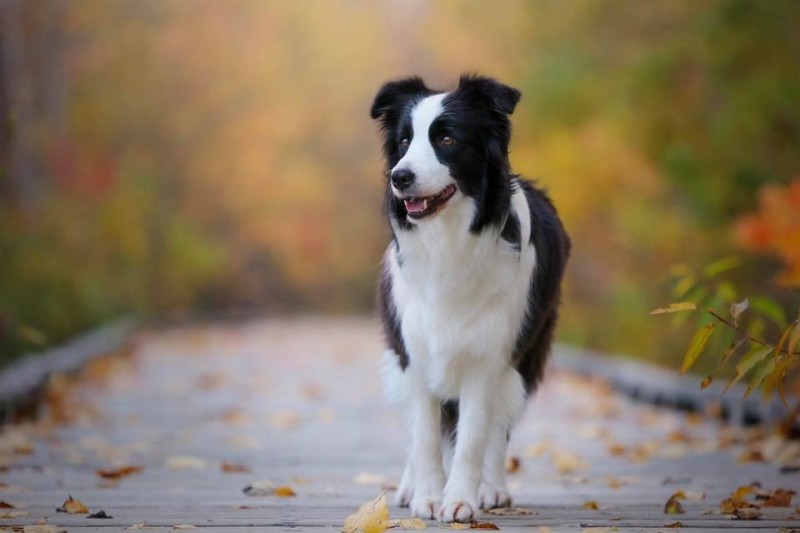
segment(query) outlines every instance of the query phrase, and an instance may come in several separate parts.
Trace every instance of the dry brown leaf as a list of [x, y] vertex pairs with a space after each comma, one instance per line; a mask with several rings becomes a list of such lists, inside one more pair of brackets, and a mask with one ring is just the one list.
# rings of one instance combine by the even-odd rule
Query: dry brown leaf
[[295, 497], [296, 495], [295, 491], [291, 487], [287, 486], [280, 486], [272, 489], [272, 495], [278, 497]]
[[680, 499], [685, 498], [685, 494], [681, 491], [678, 491], [669, 498], [665, 504], [664, 509], [664, 514], [684, 514], [685, 512], [681, 503], [680, 504]]
[[679, 521], [678, 521], [671, 523], [664, 526], [666, 528], [682, 528], [683, 526], [683, 524]]
[[459, 530], [465, 530], [470, 528], [470, 524], [465, 524], [454, 522], [450, 524], [450, 529]]
[[599, 506], [598, 502], [591, 500], [582, 504], [582, 508], [592, 510], [598, 510]]
[[767, 460], [761, 450], [757, 449], [748, 449], [743, 452], [738, 458], [739, 463], [761, 462], [765, 462]]
[[249, 467], [239, 464], [222, 461], [221, 464], [221, 471], [225, 473], [249, 473], [250, 471]]
[[87, 514], [91, 511], [84, 503], [79, 500], [75, 499], [70, 495], [68, 498], [57, 511], [61, 512], [65, 512], [71, 514]]
[[15, 508], [15, 506], [5, 501], [0, 501], [0, 509], [11, 509]]
[[389, 520], [387, 528], [398, 528], [405, 529], [418, 530], [427, 529], [427, 524], [425, 521], [418, 518], [413, 518], [409, 519], [401, 519]]
[[506, 473], [510, 474], [514, 474], [520, 471], [521, 467], [521, 461], [519, 457], [514, 456], [510, 456], [506, 459], [505, 470], [506, 468]]
[[362, 505], [357, 512], [347, 517], [344, 523], [344, 533], [353, 533], [360, 531], [363, 533], [381, 533], [387, 529], [389, 520], [389, 513], [386, 495], [383, 492], [374, 499]]
[[182, 530], [195, 529], [197, 526], [190, 524], [177, 524], [172, 527], [172, 529], [178, 530]]
[[483, 512], [493, 515], [506, 516], [519, 516], [536, 515], [538, 512], [531, 509], [518, 508], [510, 507], [505, 507], [501, 508], [488, 509]]
[[608, 445], [607, 450], [610, 456], [622, 456], [628, 454], [628, 448], [620, 443], [613, 442]]
[[469, 525], [469, 529], [478, 529], [495, 530], [499, 530], [499, 528], [496, 524], [488, 522], [471, 522]]
[[125, 466], [115, 469], [107, 469], [109, 470], [100, 469], [96, 471], [97, 475], [105, 479], [109, 479], [118, 480], [125, 477], [142, 472], [143, 468], [139, 466]]
[[793, 497], [796, 493], [795, 491], [782, 489], [779, 488], [767, 495], [762, 504], [763, 507], [791, 507]]

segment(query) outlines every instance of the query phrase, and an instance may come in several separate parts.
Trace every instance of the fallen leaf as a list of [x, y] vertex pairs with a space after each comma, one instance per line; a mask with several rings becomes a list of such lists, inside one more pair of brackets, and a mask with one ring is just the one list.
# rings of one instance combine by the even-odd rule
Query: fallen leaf
[[113, 517], [107, 514], [104, 510], [101, 510], [93, 514], [89, 514], [86, 518], [101, 519], [112, 519]]
[[97, 475], [105, 479], [111, 479], [116, 480], [135, 474], [142, 472], [143, 468], [139, 466], [125, 466], [115, 469], [100, 469], [96, 471]]
[[179, 525], [174, 525], [172, 529], [178, 530], [182, 530], [195, 529], [196, 527], [195, 525], [189, 524], [177, 524]]
[[582, 508], [592, 510], [598, 510], [599, 508], [599, 504], [595, 501], [591, 500], [582, 504]]
[[405, 529], [418, 530], [427, 529], [427, 523], [419, 518], [413, 518], [411, 519], [400, 519], [390, 520], [388, 523], [387, 528], [398, 528]]
[[189, 456], [174, 456], [167, 459], [165, 466], [170, 469], [175, 470], [196, 470], [205, 469], [207, 465], [207, 462], [201, 458]]
[[75, 499], [70, 495], [67, 500], [63, 503], [61, 507], [56, 509], [59, 512], [63, 512], [71, 514], [86, 514], [90, 512], [88, 507], [84, 503], [79, 500]]
[[518, 508], [510, 507], [504, 507], [500, 508], [488, 509], [483, 512], [493, 515], [506, 516], [521, 516], [536, 515], [538, 512], [531, 509]]
[[344, 522], [344, 533], [354, 533], [357, 531], [364, 533], [381, 533], [387, 529], [389, 520], [389, 513], [386, 495], [383, 492], [374, 499], [362, 505], [357, 512], [347, 517]]
[[510, 474], [514, 474], [520, 471], [521, 467], [521, 461], [519, 457], [511, 456], [507, 458], [505, 466], [506, 473]]
[[469, 524], [469, 529], [476, 529], [497, 530], [501, 529], [495, 524], [488, 522], [473, 522]]
[[678, 491], [669, 498], [665, 504], [664, 509], [664, 514], [684, 514], [685, 512], [681, 503], [680, 504], [680, 499], [685, 498], [685, 494], [681, 491]]
[[11, 509], [15, 508], [15, 506], [5, 501], [0, 501], [0, 509]]
[[683, 524], [679, 521], [665, 525], [664, 527], [667, 528], [682, 528], [683, 526]]
[[796, 493], [795, 491], [782, 489], [779, 488], [772, 492], [765, 498], [762, 504], [763, 507], [791, 507], [793, 497]]
[[559, 473], [564, 474], [569, 474], [585, 470], [587, 466], [586, 462], [574, 453], [564, 450], [555, 450], [552, 454], [552, 460]]
[[223, 461], [221, 464], [221, 468], [222, 472], [227, 473], [249, 473], [250, 469], [247, 466], [239, 464], [231, 463]]
[[272, 495], [278, 497], [295, 497], [296, 495], [295, 491], [291, 487], [287, 486], [280, 486], [273, 489]]
[[454, 522], [450, 524], [450, 529], [459, 530], [465, 530], [470, 528], [470, 524], [465, 524]]
[[734, 513], [734, 516], [739, 519], [749, 520], [753, 520], [757, 519], [762, 515], [761, 510], [755, 507], [743, 507], [741, 508], [737, 508]]

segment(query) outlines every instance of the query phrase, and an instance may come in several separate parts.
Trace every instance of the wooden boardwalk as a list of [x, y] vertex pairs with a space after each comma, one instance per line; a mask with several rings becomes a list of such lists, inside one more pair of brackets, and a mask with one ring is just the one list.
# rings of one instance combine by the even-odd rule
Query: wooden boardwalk
[[[297, 320], [186, 328], [143, 334], [132, 353], [94, 362], [75, 380], [57, 381], [52, 387], [47, 415], [34, 425], [9, 428], [0, 437], [0, 500], [14, 507], [0, 509], [0, 531], [44, 522], [72, 532], [137, 530], [160, 531], [197, 528], [203, 531], [339, 531], [346, 516], [387, 487], [389, 497], [401, 471], [407, 433], [400, 411], [383, 400], [377, 375], [381, 342], [378, 325], [368, 320]], [[798, 461], [800, 445], [751, 431], [728, 428], [709, 420], [632, 404], [602, 385], [561, 372], [551, 372], [512, 439], [511, 450], [520, 467], [508, 477], [516, 506], [531, 512], [515, 516], [481, 515], [481, 519], [508, 531], [669, 531], [666, 526], [679, 521], [684, 530], [800, 531], [800, 503], [796, 497], [790, 507], [764, 508], [759, 520], [739, 520], [720, 514], [720, 502], [739, 486], [760, 482], [762, 490], [791, 489], [800, 492], [800, 474], [784, 465]], [[55, 512], [69, 495], [85, 503], [92, 513], [102, 510], [114, 518], [105, 519]], [[678, 490], [685, 491], [684, 514], [664, 514], [665, 502]], [[97, 470], [137, 466], [141, 471], [117, 480], [101, 478]], [[295, 497], [274, 496], [274, 487], [291, 487]], [[409, 510], [390, 507], [391, 518], [408, 518]], [[431, 521], [427, 529], [449, 528]], [[244, 487], [262, 488], [245, 494]]]

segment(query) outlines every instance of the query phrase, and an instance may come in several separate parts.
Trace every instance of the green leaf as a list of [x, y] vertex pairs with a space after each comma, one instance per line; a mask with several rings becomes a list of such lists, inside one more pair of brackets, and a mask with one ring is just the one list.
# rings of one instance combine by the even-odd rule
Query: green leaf
[[715, 261], [707, 265], [704, 269], [703, 273], [706, 278], [710, 279], [715, 277], [724, 272], [732, 270], [739, 267], [741, 263], [741, 259], [735, 256], [729, 256]]
[[761, 385], [767, 376], [771, 375], [776, 368], [775, 358], [765, 358], [757, 363], [753, 368], [752, 375], [744, 396], [746, 399], [751, 393], [751, 392]]
[[683, 363], [680, 371], [681, 375], [691, 368], [702, 354], [706, 347], [716, 324], [717, 323], [711, 322], [696, 332], [691, 340], [683, 359]]
[[752, 351], [747, 354], [737, 363], [736, 368], [737, 376], [726, 385], [725, 390], [726, 391], [739, 381], [761, 361], [765, 359], [774, 349], [773, 345], [772, 346], [761, 347]]
[[683, 311], [691, 311], [696, 310], [696, 304], [693, 302], [678, 302], [676, 303], [671, 303], [666, 307], [658, 308], [654, 310], [649, 313], [651, 315], [656, 315], [660, 314], [673, 313]]
[[787, 321], [784, 311], [775, 301], [765, 297], [752, 297], [750, 303], [750, 308], [759, 313], [764, 315], [778, 325], [782, 329], [786, 327]]
[[688, 274], [677, 281], [674, 286], [672, 290], [672, 294], [674, 298], [679, 299], [684, 298], [696, 285], [697, 281], [693, 274]]
[[747, 342], [748, 338], [746, 337], [742, 337], [730, 346], [728, 350], [724, 353], [721, 359], [719, 364], [712, 374], [716, 374], [731, 357]]

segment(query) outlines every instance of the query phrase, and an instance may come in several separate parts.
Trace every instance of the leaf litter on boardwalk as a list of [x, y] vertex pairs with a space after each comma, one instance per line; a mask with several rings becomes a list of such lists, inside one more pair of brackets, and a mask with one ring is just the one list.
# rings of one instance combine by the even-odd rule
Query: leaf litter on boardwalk
[[91, 511], [84, 503], [77, 499], [74, 499], [70, 494], [67, 500], [62, 504], [63, 505], [55, 510], [58, 512], [62, 512], [70, 514], [87, 514]]

